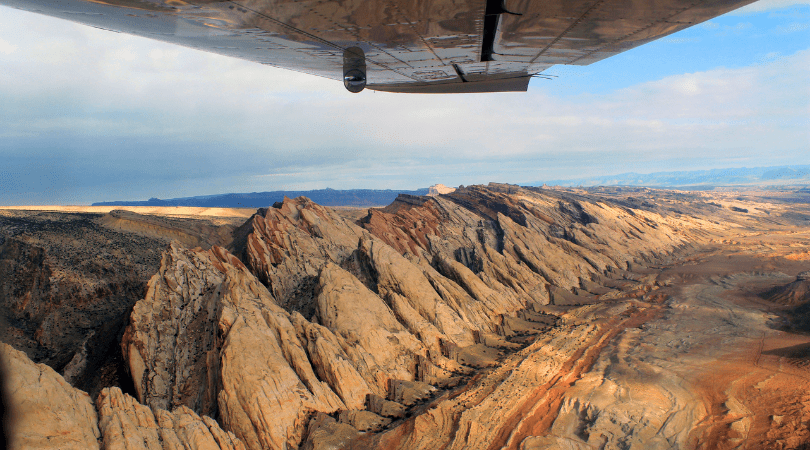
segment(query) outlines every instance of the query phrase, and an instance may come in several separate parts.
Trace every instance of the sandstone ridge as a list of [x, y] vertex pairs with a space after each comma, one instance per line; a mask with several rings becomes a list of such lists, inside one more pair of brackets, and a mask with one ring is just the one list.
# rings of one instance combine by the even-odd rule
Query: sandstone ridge
[[135, 306], [122, 346], [140, 400], [153, 408], [170, 409], [181, 407], [216, 417], [250, 448], [293, 448], [313, 445], [306, 437], [318, 435], [308, 421], [316, 413], [341, 414], [341, 422], [360, 432], [388, 427], [407, 409], [461, 383], [481, 367], [495, 363], [488, 348], [502, 355], [523, 346], [527, 336], [537, 336], [556, 322], [542, 311], [558, 296], [549, 293], [552, 285], [585, 302], [598, 302], [599, 295], [584, 288], [608, 293], [611, 289], [595, 289], [603, 278], [619, 274], [629, 266], [670, 254], [687, 243], [688, 235], [674, 229], [680, 223], [662, 216], [505, 186], [469, 187], [444, 197], [427, 199], [422, 204], [373, 210], [358, 224], [304, 198], [290, 199], [258, 213], [237, 231], [231, 252], [215, 246], [211, 251], [188, 250], [174, 243], [164, 255], [159, 273], [150, 281], [147, 297]]
[[[426, 197], [403, 195], [386, 208], [372, 209], [360, 219], [300, 197], [260, 209], [226, 240], [220, 227], [202, 224], [191, 232], [179, 223], [115, 212], [98, 225], [152, 239], [182, 236], [165, 247], [140, 299], [133, 306], [120, 342], [120, 354], [130, 383], [96, 389], [95, 402], [56, 373], [6, 346], [3, 352], [41, 380], [31, 393], [44, 415], [56, 407], [38, 392], [54, 392], [60, 407], [72, 410], [72, 423], [55, 411], [44, 429], [72, 429], [63, 436], [87, 448], [170, 449], [378, 449], [705, 448], [728, 448], [746, 433], [762, 442], [792, 442], [786, 436], [805, 436], [801, 420], [783, 419], [766, 433], [759, 431], [769, 414], [805, 414], [795, 409], [767, 409], [746, 397], [756, 385], [763, 399], [804, 375], [801, 363], [786, 369], [779, 355], [796, 359], [804, 344], [793, 342], [788, 352], [766, 342], [777, 332], [767, 327], [767, 317], [743, 300], [727, 298], [754, 285], [803, 296], [807, 275], [798, 270], [801, 260], [755, 263], [721, 247], [755, 225], [790, 228], [756, 206], [735, 222], [712, 221], [713, 204], [674, 192], [657, 203], [643, 196], [489, 184]], [[19, 275], [24, 288], [9, 298], [11, 310], [30, 308], [25, 295], [49, 284], [53, 267], [32, 242], [9, 238], [0, 243], [0, 270]], [[758, 251], [785, 252], [797, 240], [771, 241], [753, 233], [735, 241], [757, 239]], [[708, 376], [712, 362], [734, 360], [722, 384]], [[715, 342], [759, 350], [755, 357], [731, 355]], [[802, 389], [788, 391], [792, 404], [802, 404]], [[795, 282], [784, 289], [785, 274], [800, 273]], [[736, 265], [752, 268], [732, 276], [726, 274]]]

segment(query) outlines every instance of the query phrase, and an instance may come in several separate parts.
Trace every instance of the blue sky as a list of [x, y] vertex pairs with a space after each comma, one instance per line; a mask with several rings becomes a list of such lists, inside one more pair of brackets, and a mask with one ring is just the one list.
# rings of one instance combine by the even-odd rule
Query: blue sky
[[0, 191], [0, 204], [86, 204], [96, 201], [275, 190], [374, 188], [411, 189], [441, 183], [452, 185], [497, 182], [521, 183], [622, 173], [810, 163], [810, 2], [762, 0], [742, 9], [589, 66], [555, 66], [546, 72], [558, 76], [553, 80], [533, 80], [528, 93], [425, 96], [367, 92], [349, 95], [340, 83], [224, 57], [0, 7]]

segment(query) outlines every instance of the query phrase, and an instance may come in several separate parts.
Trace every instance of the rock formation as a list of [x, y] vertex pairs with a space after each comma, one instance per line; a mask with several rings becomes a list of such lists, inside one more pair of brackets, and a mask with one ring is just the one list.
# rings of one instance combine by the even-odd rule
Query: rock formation
[[5, 324], [0, 331], [0, 339], [26, 352], [32, 360], [47, 364], [62, 374], [74, 386], [97, 393], [100, 388], [118, 378], [115, 362], [121, 363], [118, 341], [126, 323], [129, 309], [144, 294], [146, 283], [159, 266], [159, 256], [166, 243], [143, 237], [117, 234], [97, 225], [90, 216], [77, 215], [61, 222], [62, 215], [41, 213], [45, 218], [26, 216], [0, 221], [8, 235], [0, 246], [0, 321]]
[[810, 303], [810, 271], [806, 271], [798, 274], [795, 280], [787, 285], [774, 287], [761, 295], [765, 299], [778, 304], [788, 306], [797, 306], [806, 303]]
[[[759, 267], [719, 245], [766, 216], [753, 206], [732, 225], [714, 222], [701, 210], [716, 208], [676, 192], [657, 205], [646, 196], [539, 189], [493, 184], [467, 187], [433, 197], [402, 195], [388, 207], [371, 210], [361, 218], [317, 205], [306, 198], [287, 199], [257, 213], [235, 231], [229, 245], [193, 249], [176, 240], [166, 248], [142, 298], [134, 306], [119, 345], [133, 388], [104, 387], [95, 399], [96, 415], [77, 425], [102, 448], [323, 449], [485, 449], [710, 447], [736, 442], [749, 432], [763, 443], [787, 442], [785, 435], [805, 436], [801, 421], [783, 419], [767, 433], [759, 431], [767, 414], [806, 416], [798, 408], [760, 408], [747, 396], [755, 387], [765, 399], [787, 386], [794, 376], [775, 355], [800, 355], [803, 343], [787, 352], [764, 350], [769, 331], [763, 313], [724, 298], [754, 282], [774, 284], [775, 258]], [[46, 290], [53, 277], [44, 247], [8, 239], [2, 244], [0, 269], [17, 277], [7, 301], [10, 311], [31, 310], [25, 296]], [[114, 226], [148, 235], [164, 225], [174, 237], [180, 232], [160, 221], [118, 214]], [[739, 361], [720, 371], [728, 376], [720, 381], [708, 378], [714, 363], [728, 360]], [[722, 345], [757, 348], [756, 356], [729, 356]], [[74, 391], [64, 403], [87, 407], [89, 400]], [[754, 267], [743, 274], [724, 277], [736, 263]], [[790, 390], [791, 405], [802, 405], [802, 389]], [[783, 248], [762, 242], [757, 249]]]
[[207, 416], [199, 416], [187, 407], [182, 406], [171, 412], [161, 409], [152, 409], [139, 403], [132, 397], [122, 393], [120, 389], [115, 387], [103, 389], [96, 401], [100, 417], [99, 428], [103, 437], [102, 448], [106, 450], [120, 449], [139, 450], [244, 450], [246, 446], [231, 433], [222, 430], [217, 422]]
[[69, 385], [62, 376], [46, 365], [33, 363], [26, 355], [6, 344], [0, 343], [0, 363], [4, 369], [5, 413], [7, 449], [20, 449], [87, 450], [92, 449], [117, 450], [246, 450], [244, 444], [232, 433], [222, 430], [216, 421], [206, 416], [201, 417], [185, 406], [181, 406], [171, 411], [145, 406], [116, 387], [103, 389], [99, 394], [95, 408], [88, 394]]
[[98, 439], [100, 435], [97, 424], [97, 413], [88, 394], [72, 387], [57, 373], [47, 365], [34, 363], [23, 353], [4, 343], [0, 343], [0, 362], [5, 370], [5, 386], [7, 411], [4, 425], [6, 429], [9, 449], [72, 449], [81, 450], [99, 448]]
[[384, 427], [406, 408], [430, 396], [438, 388], [453, 387], [479, 366], [493, 363], [482, 343], [514, 349], [505, 337], [538, 334], [550, 323], [537, 313], [554, 298], [548, 294], [551, 285], [569, 292], [637, 263], [674, 250], [686, 240], [660, 216], [500, 186], [467, 188], [435, 199], [406, 197], [383, 210], [373, 210], [359, 225], [303, 198], [285, 201], [254, 215], [237, 233], [231, 248], [240, 260], [218, 246], [209, 251], [191, 251], [174, 243], [164, 255], [160, 270], [150, 282], [147, 296], [135, 306], [122, 346], [140, 400], [155, 409], [189, 408], [197, 413], [214, 416], [250, 448], [296, 448], [320, 428], [308, 424], [313, 414], [342, 412], [340, 422], [320, 421], [330, 429], [346, 423], [361, 432]]
[[98, 222], [108, 229], [123, 232], [133, 233], [161, 240], [176, 240], [189, 248], [199, 247], [208, 248], [214, 245], [225, 245], [231, 241], [232, 227], [206, 220], [175, 217], [171, 218], [142, 214], [124, 210], [113, 210], [99, 218]]
[[434, 197], [443, 194], [448, 194], [454, 192], [456, 188], [449, 187], [442, 184], [437, 184], [430, 187], [427, 196]]
[[47, 364], [63, 375], [68, 382], [95, 395], [105, 386], [127, 384], [119, 343], [131, 309], [136, 301], [143, 298], [148, 280], [159, 269], [161, 254], [172, 238], [181, 238], [189, 245], [209, 246], [229, 238], [233, 228], [224, 220], [164, 218], [119, 211], [108, 214], [67, 213], [24, 211], [0, 211], [0, 341], [6, 342], [25, 352], [33, 361]]

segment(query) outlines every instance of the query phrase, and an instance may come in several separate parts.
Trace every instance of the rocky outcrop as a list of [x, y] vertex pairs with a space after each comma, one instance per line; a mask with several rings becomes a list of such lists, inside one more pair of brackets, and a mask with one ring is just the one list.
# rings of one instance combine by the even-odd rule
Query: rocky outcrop
[[4, 370], [5, 405], [7, 409], [4, 415], [7, 444], [9, 449], [98, 449], [100, 435], [97, 423], [97, 415], [90, 398], [86, 393], [72, 387], [57, 373], [47, 365], [34, 363], [23, 353], [4, 343], [0, 343], [0, 364]]
[[[323, 208], [304, 198], [288, 199], [256, 214], [238, 230], [229, 248], [188, 249], [198, 241], [173, 242], [154, 265], [159, 268], [133, 309], [119, 346], [134, 385], [101, 389], [93, 409], [88, 398], [48, 368], [27, 362], [25, 378], [38, 381], [15, 389], [15, 402], [32, 411], [14, 432], [37, 445], [40, 438], [65, 449], [84, 439], [81, 448], [182, 449], [377, 449], [704, 448], [733, 448], [748, 441], [765, 448], [797, 448], [807, 439], [807, 338], [783, 335], [766, 325], [777, 317], [753, 308], [748, 288], [787, 281], [779, 274], [800, 272], [803, 259], [772, 257], [795, 254], [806, 236], [780, 228], [774, 238], [733, 229], [726, 236], [717, 231], [725, 226], [702, 217], [701, 208], [717, 208], [682, 193], [671, 193], [662, 206], [619, 189], [586, 196], [578, 190], [534, 189], [494, 185], [469, 187], [433, 197], [403, 196], [386, 208], [370, 210], [366, 216]], [[38, 351], [61, 345], [59, 330], [92, 322], [62, 323], [58, 319], [89, 316], [106, 296], [77, 296], [68, 304], [58, 303], [67, 279], [93, 290], [104, 277], [86, 267], [72, 271], [70, 261], [120, 273], [115, 260], [147, 267], [137, 249], [110, 251], [124, 227], [135, 242], [153, 232], [183, 236], [183, 223], [117, 214], [117, 234], [87, 233], [101, 253], [91, 262], [53, 234], [35, 238], [20, 232], [0, 239], [0, 291], [12, 332], [3, 334]], [[93, 324], [62, 369], [67, 378], [80, 381], [97, 359], [91, 337], [104, 331]], [[806, 272], [777, 293], [787, 305], [806, 293]], [[773, 251], [761, 265], [739, 253], [744, 241], [756, 242], [756, 252]], [[777, 218], [751, 206], [747, 215], [736, 214], [745, 226]], [[707, 237], [713, 239], [709, 251], [694, 252], [680, 262], [680, 251]], [[76, 227], [83, 232], [100, 223], [97, 217]], [[3, 233], [18, 226], [0, 222]], [[117, 344], [116, 332], [102, 336]], [[111, 330], [121, 325], [110, 315]]]
[[148, 214], [140, 214], [125, 210], [113, 210], [97, 219], [106, 228], [122, 232], [132, 233], [150, 237], [161, 240], [177, 240], [188, 248], [201, 247], [206, 249], [216, 245], [225, 246], [232, 240], [233, 227], [225, 223], [216, 223], [206, 220], [172, 217], [174, 218], [164, 217]]
[[[190, 408], [196, 412], [220, 417], [224, 426], [252, 448], [298, 447], [304, 437], [309, 417], [313, 412], [360, 411], [367, 409], [370, 398], [394, 398], [411, 403], [410, 397], [421, 398], [420, 392], [434, 389], [428, 384], [401, 385], [397, 382], [416, 382], [418, 377], [436, 383], [451, 377], [451, 370], [462, 368], [458, 363], [442, 356], [440, 342], [447, 337], [433, 336], [432, 352], [398, 320], [390, 306], [347, 271], [334, 264], [324, 265], [318, 278], [317, 323], [312, 323], [296, 312], [290, 313], [278, 306], [267, 289], [234, 257], [219, 247], [206, 252], [186, 250], [174, 243], [165, 254], [160, 272], [151, 280], [147, 297], [136, 305], [122, 343], [139, 399], [154, 409]], [[402, 406], [393, 401], [377, 400], [379, 413], [395, 416], [402, 415]], [[409, 301], [400, 295], [403, 309]]]
[[154, 409], [142, 404], [116, 387], [103, 389], [98, 396], [95, 407], [88, 394], [72, 387], [61, 376], [48, 366], [31, 362], [26, 355], [0, 342], [0, 362], [4, 370], [5, 392], [5, 426], [8, 449], [69, 449], [86, 450], [90, 449], [115, 450], [119, 449], [144, 450], [245, 450], [245, 446], [234, 434], [224, 431], [216, 421], [207, 416], [200, 416], [183, 405], [170, 412], [159, 408]]
[[221, 312], [221, 287], [225, 276], [214, 268], [206, 253], [197, 253], [183, 250], [179, 244], [172, 244], [164, 254], [160, 270], [150, 281], [146, 297], [134, 306], [127, 329], [122, 341], [122, 347], [139, 400], [152, 407], [166, 410], [184, 405], [202, 414], [215, 415], [217, 411], [217, 397], [219, 369], [218, 344], [218, 316]]
[[378, 443], [386, 449], [403, 436], [404, 429], [393, 422], [446, 388], [453, 388], [481, 368], [495, 366], [499, 358], [534, 341], [533, 336], [546, 336], [515, 355], [509, 366], [466, 388], [471, 393], [446, 399], [415, 419], [417, 425], [400, 444], [426, 448], [445, 446], [476, 448], [511, 439], [505, 430], [530, 408], [534, 418], [543, 414], [543, 408], [531, 405], [572, 367], [587, 367], [592, 361], [590, 347], [600, 347], [611, 332], [609, 327], [583, 326], [562, 331], [550, 331], [557, 321], [542, 313], [554, 299], [598, 301], [601, 296], [616, 300], [625, 288], [641, 286], [638, 281], [609, 283], [610, 278], [625, 276], [624, 269], [672, 252], [687, 241], [682, 231], [657, 214], [508, 186], [468, 187], [436, 198], [406, 197], [382, 210], [373, 210], [359, 224], [301, 197], [258, 212], [238, 231], [230, 253], [222, 248], [189, 250], [176, 243], [165, 252], [159, 272], [151, 279], [146, 297], [136, 305], [121, 345], [140, 400], [155, 410], [189, 411], [216, 418], [249, 449], [316, 448], [365, 438], [355, 433], [381, 433]]
[[[94, 396], [104, 387], [128, 385], [128, 380], [120, 353], [120, 340], [132, 306], [145, 295], [148, 280], [159, 269], [161, 254], [169, 242], [158, 227], [149, 231], [112, 225], [100, 214], [17, 211], [0, 211], [0, 235], [4, 236], [0, 246], [0, 339], [25, 352], [33, 361], [44, 363], [63, 375], [68, 382]], [[216, 227], [206, 220], [182, 219], [161, 219], [129, 213], [117, 213], [112, 215], [135, 224], [134, 216], [151, 223], [168, 223], [190, 227], [197, 226], [229, 234], [230, 227]]]
[[345, 219], [330, 209], [316, 204], [303, 196], [294, 200], [287, 199], [271, 208], [261, 210], [236, 232], [234, 242], [230, 248], [268, 288], [280, 306], [301, 312], [306, 318], [314, 312], [317, 278], [321, 268], [327, 263], [348, 264], [363, 232], [361, 228]]
[[100, 416], [99, 427], [103, 436], [103, 450], [121, 449], [139, 450], [245, 450], [244, 444], [232, 433], [222, 430], [216, 421], [207, 416], [199, 416], [187, 407], [182, 406], [171, 412], [160, 409], [152, 409], [137, 402], [134, 398], [122, 393], [118, 387], [104, 389], [96, 401]]
[[429, 187], [427, 196], [434, 197], [443, 194], [448, 194], [454, 192], [456, 188], [446, 186], [442, 184], [437, 184]]
[[373, 268], [376, 286], [379, 296], [387, 301], [409, 330], [415, 334], [429, 348], [435, 350], [439, 348], [441, 339], [448, 339], [456, 345], [462, 347], [474, 344], [474, 334], [471, 325], [477, 328], [485, 324], [472, 320], [477, 315], [469, 308], [474, 308], [475, 302], [458, 302], [459, 298], [448, 296], [448, 300], [455, 301], [451, 307], [434, 288], [424, 271], [431, 269], [413, 264], [385, 243], [375, 239], [363, 239], [359, 245], [361, 253]]
[[653, 260], [687, 244], [692, 236], [690, 224], [652, 212], [625, 208], [608, 201], [594, 202], [553, 191], [531, 190], [513, 186], [492, 184], [487, 187], [475, 186], [459, 189], [451, 194], [422, 201], [418, 204], [403, 199], [382, 210], [372, 210], [363, 221], [363, 227], [401, 253], [423, 260], [462, 286], [474, 297], [480, 293], [455, 263], [465, 266], [497, 296], [504, 310], [497, 313], [512, 313], [522, 305], [535, 306], [550, 303], [547, 286], [552, 285], [571, 291], [583, 289], [588, 283], [637, 263]]
[[796, 280], [786, 285], [775, 287], [761, 294], [762, 297], [772, 302], [787, 306], [796, 306], [810, 302], [810, 270], [797, 274]]
[[426, 356], [425, 349], [417, 339], [395, 318], [393, 313], [382, 300], [346, 271], [334, 265], [328, 265], [323, 268], [319, 282], [320, 293], [318, 297], [319, 319], [325, 327], [331, 330], [345, 342], [345, 349], [356, 367], [369, 367], [366, 379], [377, 386], [376, 393], [385, 395], [390, 381], [394, 379], [413, 381], [420, 356]]
[[234, 257], [218, 247], [206, 252], [189, 251], [174, 243], [166, 253], [161, 270], [151, 281], [147, 297], [136, 306], [122, 344], [141, 401], [155, 408], [171, 409], [182, 406], [220, 417], [226, 428], [232, 431], [250, 448], [282, 448], [286, 445], [298, 446], [311, 411], [333, 412], [346, 406], [341, 399], [313, 371], [290, 315], [276, 304], [267, 289]]
[[390, 449], [479, 448], [500, 448], [520, 439], [554, 410], [558, 399], [555, 392], [575, 379], [579, 372], [588, 367], [589, 351], [605, 341], [606, 328], [581, 325], [560, 329], [513, 355], [500, 366], [453, 395], [434, 401], [424, 413], [408, 421], [407, 426], [398, 427], [381, 434], [366, 444], [370, 448]]

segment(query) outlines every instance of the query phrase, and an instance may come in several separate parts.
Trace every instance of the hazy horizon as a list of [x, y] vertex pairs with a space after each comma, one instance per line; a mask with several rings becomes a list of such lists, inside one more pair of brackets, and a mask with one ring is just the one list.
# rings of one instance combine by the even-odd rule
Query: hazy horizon
[[[702, 186], [706, 188], [759, 188], [790, 189], [799, 187], [810, 188], [810, 165], [794, 164], [788, 165], [757, 167], [733, 167], [688, 171], [665, 171], [644, 173], [630, 172], [594, 176], [583, 178], [536, 180], [531, 182], [514, 182], [499, 180], [491, 180], [484, 182], [470, 184], [485, 185], [490, 183], [503, 184], [512, 184], [522, 186], [540, 186], [544, 185], [575, 188], [580, 187], [588, 188], [595, 187], [642, 187], [656, 189], [698, 188]], [[201, 199], [209, 197], [222, 197], [230, 195], [248, 195], [281, 192], [307, 192], [333, 190], [338, 191], [392, 191], [396, 192], [424, 190], [438, 184], [443, 184], [448, 187], [456, 188], [463, 185], [450, 185], [439, 182], [428, 186], [412, 186], [377, 189], [359, 186], [335, 189], [329, 186], [322, 188], [300, 190], [280, 189], [238, 192], [234, 191], [176, 197], [157, 197], [157, 196], [100, 199], [85, 203], [76, 203], [72, 204], [62, 203], [22, 204], [0, 204], [0, 208], [4, 206], [109, 206], [114, 203], [128, 202], [137, 203], [155, 200], [164, 201], [172, 201], [186, 199]], [[727, 176], [725, 181], [721, 179], [703, 180], [699, 183], [685, 181], [679, 184], [649, 183], [645, 184], [643, 178], [657, 177], [662, 178], [680, 176], [687, 180], [706, 172], [722, 172], [747, 171], [745, 176], [751, 176], [750, 172], [774, 170], [784, 168], [800, 169], [800, 176], [794, 178], [776, 177], [761, 179], [753, 178], [747, 182], [732, 182]], [[634, 183], [621, 183], [622, 178], [632, 176], [643, 177]], [[598, 180], [611, 180], [611, 182], [599, 183]], [[235, 207], [233, 206], [211, 206], [215, 207]]]

